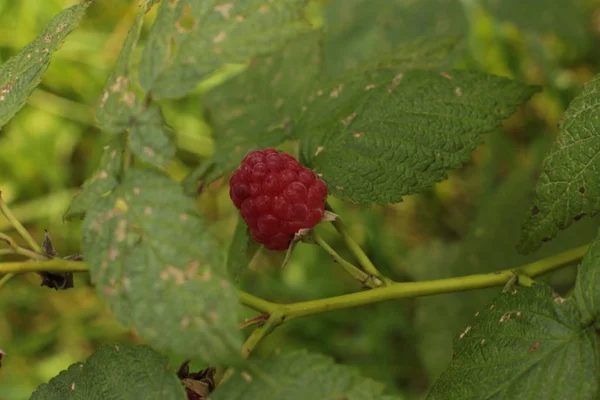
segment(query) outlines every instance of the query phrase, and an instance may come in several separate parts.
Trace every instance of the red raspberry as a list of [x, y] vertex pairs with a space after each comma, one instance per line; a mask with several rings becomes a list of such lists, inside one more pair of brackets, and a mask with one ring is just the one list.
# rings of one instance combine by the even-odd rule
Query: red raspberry
[[253, 238], [270, 250], [286, 250], [295, 234], [300, 230], [311, 228], [320, 222], [324, 212], [325, 200], [327, 193], [327, 186], [315, 173], [301, 164], [289, 154], [281, 153], [273, 148], [249, 152], [229, 180], [231, 198], [249, 227]]

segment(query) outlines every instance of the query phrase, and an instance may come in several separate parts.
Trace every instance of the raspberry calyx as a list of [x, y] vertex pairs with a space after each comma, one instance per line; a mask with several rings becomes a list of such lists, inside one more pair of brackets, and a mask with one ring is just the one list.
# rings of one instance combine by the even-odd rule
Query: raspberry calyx
[[301, 230], [311, 228], [321, 221], [324, 213], [327, 186], [314, 172], [301, 164], [291, 155], [272, 149], [249, 151], [229, 180], [230, 189], [229, 194], [235, 206], [240, 210], [242, 217], [250, 229], [253, 238], [270, 250], [286, 250], [295, 234]]

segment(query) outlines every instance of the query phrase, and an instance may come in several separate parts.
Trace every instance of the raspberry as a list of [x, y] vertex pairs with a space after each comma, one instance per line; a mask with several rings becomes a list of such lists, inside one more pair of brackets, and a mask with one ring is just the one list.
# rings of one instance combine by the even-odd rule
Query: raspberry
[[302, 229], [309, 229], [319, 223], [323, 215], [327, 190], [326, 184], [312, 171], [301, 164], [289, 154], [281, 153], [273, 148], [249, 152], [229, 180], [231, 200], [240, 211], [244, 220], [249, 227], [253, 238], [270, 250], [286, 250], [295, 234]]

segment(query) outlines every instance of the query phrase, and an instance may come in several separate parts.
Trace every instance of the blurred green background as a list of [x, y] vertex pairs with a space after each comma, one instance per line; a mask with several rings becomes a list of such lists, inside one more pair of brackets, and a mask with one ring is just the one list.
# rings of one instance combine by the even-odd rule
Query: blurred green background
[[[431, 279], [512, 267], [588, 242], [594, 237], [599, 220], [585, 218], [532, 256], [518, 256], [514, 246], [530, 200], [541, 161], [557, 132], [557, 121], [584, 83], [600, 71], [600, 3], [596, 0], [325, 0], [311, 2], [307, 16], [326, 29], [325, 59], [351, 63], [392, 47], [398, 42], [423, 36], [461, 36], [461, 43], [452, 56], [451, 66], [505, 76], [543, 86], [543, 90], [504, 124], [503, 129], [489, 133], [463, 169], [449, 173], [449, 179], [420, 194], [406, 197], [402, 203], [385, 207], [358, 207], [331, 199], [332, 204], [382, 272], [398, 280]], [[94, 124], [94, 108], [121, 45], [138, 9], [134, 1], [99, 0], [57, 53], [39, 88], [33, 92], [26, 107], [0, 131], [0, 190], [20, 220], [40, 242], [47, 228], [60, 255], [79, 252], [79, 223], [61, 220], [74, 192], [93, 171], [106, 141]], [[499, 292], [499, 288], [481, 291], [391, 302], [301, 319], [282, 326], [258, 347], [257, 356], [299, 348], [325, 353], [388, 385], [390, 391], [408, 399], [420, 399], [451, 358], [452, 337], [462, 331], [474, 311]], [[76, 276], [76, 289], [59, 292], [40, 287], [38, 275], [20, 275], [0, 288], [0, 347], [7, 353], [0, 375], [0, 400], [25, 400], [37, 386], [74, 362], [86, 359], [101, 343], [141, 343], [135, 333], [120, 326], [94, 292], [85, 273]], [[284, 255], [263, 250], [237, 278], [240, 287], [278, 303], [305, 300], [362, 290], [316, 246], [300, 244], [286, 269], [279, 268]], [[203, 119], [202, 93], [222, 80], [227, 72], [205, 84], [186, 99], [163, 103], [168, 122], [178, 132], [178, 158], [168, 169], [177, 179], [214, 152], [211, 128]], [[53, 16], [76, 0], [0, 0], [0, 63], [8, 59], [33, 39]], [[238, 215], [228, 198], [226, 179], [220, 179], [205, 189], [197, 201], [226, 252]], [[574, 268], [568, 268], [544, 278], [561, 293], [573, 286]], [[319, 231], [343, 256], [353, 259], [330, 226], [322, 226]], [[15, 236], [5, 220], [0, 219], [0, 230]], [[147, 14], [146, 33], [156, 10]], [[172, 355], [173, 367], [183, 360]], [[283, 146], [293, 152], [294, 144]], [[255, 315], [249, 312], [239, 320]]]

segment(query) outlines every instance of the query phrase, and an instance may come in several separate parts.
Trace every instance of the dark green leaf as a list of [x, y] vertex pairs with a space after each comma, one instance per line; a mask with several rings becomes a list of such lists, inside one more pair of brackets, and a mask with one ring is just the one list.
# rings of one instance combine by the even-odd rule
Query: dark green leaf
[[[583, 48], [589, 44], [589, 39], [586, 29], [586, 19], [576, 0], [531, 0], [527, 1], [515, 0], [484, 0], [483, 4], [495, 18], [501, 21], [506, 21], [529, 33], [535, 33], [541, 35], [553, 34]], [[537, 18], [532, 18], [533, 14]]]
[[140, 80], [144, 89], [160, 97], [180, 97], [193, 90], [199, 81], [227, 63], [243, 63], [253, 57], [275, 51], [292, 38], [308, 29], [308, 24], [302, 18], [306, 0], [250, 0], [239, 2], [220, 0], [199, 1], [181, 0], [176, 2], [168, 1], [163, 2], [151, 30], [143, 56], [140, 71]]
[[596, 238], [578, 268], [578, 272], [576, 284], [574, 292], [575, 298], [583, 315], [583, 321], [590, 321], [596, 319], [600, 314], [600, 239]]
[[290, 129], [292, 121], [299, 115], [302, 98], [313, 83], [320, 69], [320, 32], [312, 32], [287, 45], [283, 51], [279, 54], [254, 60], [246, 71], [208, 94], [205, 101], [210, 109], [216, 132], [215, 137], [217, 149], [215, 158], [218, 164], [223, 165], [228, 169], [233, 169], [250, 150], [277, 146], [285, 140]]
[[0, 128], [10, 120], [23, 106], [27, 98], [30, 94], [41, 81], [41, 77], [49, 66], [52, 54], [59, 49], [67, 35], [76, 28], [90, 3], [90, 1], [67, 8], [54, 17], [42, 33], [15, 56], [11, 58], [0, 67]]
[[326, 10], [325, 21], [327, 34], [324, 41], [324, 69], [330, 75], [334, 75], [345, 70], [352, 69], [369, 60], [378, 59], [382, 53], [395, 49], [397, 45], [405, 41], [416, 39], [424, 36], [455, 37], [468, 33], [468, 24], [460, 0], [417, 0], [413, 1], [397, 0], [335, 0]]
[[143, 23], [143, 19], [146, 9], [142, 8], [138, 13], [136, 19], [127, 36], [117, 59], [113, 70], [105, 85], [101, 101], [96, 111], [96, 116], [100, 128], [108, 132], [116, 133], [120, 133], [127, 129], [132, 118], [135, 114], [138, 108], [138, 101], [137, 96], [132, 87], [132, 78], [130, 74], [133, 53], [137, 45]]
[[302, 352], [297, 352], [289, 354], [282, 355], [257, 363], [264, 376], [253, 376], [247, 372], [243, 371], [235, 375], [210, 396], [215, 400], [281, 400], [297, 400], [314, 399], [333, 400], [343, 399], [350, 400], [382, 400], [386, 398], [381, 394], [383, 389], [382, 385], [367, 378], [360, 377], [354, 370], [348, 367], [336, 365], [331, 359], [321, 355]]
[[565, 299], [553, 294], [551, 288], [543, 284], [537, 284], [530, 288], [518, 287], [501, 295], [491, 304], [476, 314], [474, 322], [467, 326], [455, 340], [455, 355], [449, 367], [431, 389], [428, 399], [479, 399], [502, 398], [544, 399], [593, 399], [598, 389], [598, 376], [594, 329], [590, 326], [582, 326], [578, 309], [573, 299]]
[[418, 192], [445, 178], [448, 170], [459, 167], [482, 141], [481, 135], [496, 128], [535, 92], [535, 88], [503, 78], [466, 71], [439, 72], [424, 70], [405, 70], [402, 64], [387, 63], [386, 68], [374, 68], [335, 81], [313, 92], [305, 105], [306, 111], [298, 129], [302, 134], [302, 154], [305, 161], [323, 177], [334, 195], [353, 202], [386, 204], [400, 201], [402, 196]]
[[238, 279], [241, 273], [248, 265], [254, 255], [260, 249], [260, 245], [248, 235], [248, 226], [241, 217], [238, 217], [238, 221], [233, 236], [231, 244], [229, 248], [227, 260], [227, 267], [230, 274], [234, 279]]
[[538, 249], [544, 241], [548, 241], [555, 237], [560, 229], [564, 229], [587, 214], [594, 215], [600, 210], [600, 158], [597, 153], [600, 146], [600, 120], [598, 116], [600, 109], [600, 97], [597, 93], [600, 89], [600, 75], [597, 75], [572, 102], [564, 115], [558, 136], [543, 164], [542, 171], [536, 186], [536, 195], [532, 207], [523, 227], [519, 244], [519, 251], [525, 253]]
[[136, 120], [135, 124], [131, 130], [129, 145], [132, 152], [142, 160], [159, 167], [165, 166], [171, 161], [174, 156], [176, 151], [175, 140], [175, 136], [172, 130], [167, 127], [160, 106], [153, 106], [145, 110]]
[[120, 321], [136, 328], [140, 335], [156, 348], [172, 351], [213, 364], [228, 364], [238, 362], [241, 336], [236, 327], [237, 323], [238, 302], [235, 290], [228, 280], [226, 268], [214, 239], [207, 229], [192, 200], [184, 196], [179, 185], [165, 176], [152, 171], [130, 170], [121, 184], [107, 197], [99, 200], [94, 208], [87, 213], [83, 228], [83, 254], [90, 267], [91, 276], [99, 295], [105, 298]]
[[62, 217], [67, 220], [77, 216], [82, 216], [97, 203], [98, 199], [110, 192], [118, 184], [117, 177], [122, 165], [122, 156], [123, 146], [121, 138], [117, 138], [110, 144], [106, 146], [98, 168], [94, 174], [89, 178], [85, 182], [79, 191], [74, 197], [68, 209]]
[[[526, 256], [519, 254], [514, 246], [519, 233], [521, 221], [520, 215], [527, 209], [530, 199], [530, 191], [533, 181], [533, 172], [539, 165], [539, 161], [516, 168], [502, 183], [484, 193], [478, 205], [476, 215], [465, 237], [458, 243], [443, 243], [435, 242], [415, 251], [406, 263], [414, 280], [429, 280], [484, 273], [521, 266], [581, 245], [592, 239], [597, 232], [597, 221], [591, 220], [583, 222], [574, 231], [537, 253]], [[498, 295], [498, 288], [491, 288], [459, 293], [453, 293], [424, 297], [417, 299], [415, 327], [417, 331], [417, 347], [428, 376], [432, 379], [436, 379], [451, 360], [453, 338], [463, 330], [465, 325], [482, 304], [489, 302]], [[494, 132], [492, 137], [504, 135], [504, 132]], [[486, 180], [495, 180], [491, 175], [484, 175]], [[503, 148], [497, 150], [505, 153], [510, 150]], [[573, 279], [572, 275], [566, 275], [567, 280]]]
[[157, 353], [148, 346], [142, 346], [132, 347], [115, 345], [114, 347], [104, 346], [91, 355], [85, 363], [75, 363], [46, 384], [42, 384], [32, 395], [31, 400], [108, 400], [141, 399], [182, 400], [185, 395], [181, 384], [173, 370], [169, 368], [167, 358]]

